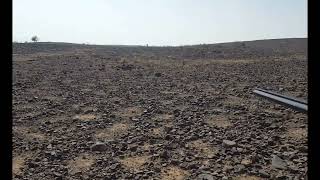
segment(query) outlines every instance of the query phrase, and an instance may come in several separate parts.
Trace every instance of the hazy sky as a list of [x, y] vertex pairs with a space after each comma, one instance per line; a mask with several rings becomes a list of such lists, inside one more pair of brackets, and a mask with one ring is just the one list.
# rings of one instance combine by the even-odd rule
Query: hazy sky
[[13, 40], [22, 42], [29, 41], [33, 35], [37, 35], [42, 41], [84, 43], [99, 44], [156, 45], [180, 45], [210, 43], [264, 39], [299, 37], [307, 37], [307, 0], [13, 0]]

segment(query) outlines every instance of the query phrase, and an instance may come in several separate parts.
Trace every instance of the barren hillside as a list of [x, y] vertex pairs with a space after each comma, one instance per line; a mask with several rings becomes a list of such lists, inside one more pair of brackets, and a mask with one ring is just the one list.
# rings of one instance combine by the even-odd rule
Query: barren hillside
[[251, 91], [256, 87], [266, 88], [307, 100], [307, 39], [281, 39], [176, 47], [112, 46], [83, 45], [64, 43], [13, 43], [13, 175], [15, 179], [199, 179], [203, 178], [228, 179], [303, 179], [307, 168], [307, 116], [254, 96]]

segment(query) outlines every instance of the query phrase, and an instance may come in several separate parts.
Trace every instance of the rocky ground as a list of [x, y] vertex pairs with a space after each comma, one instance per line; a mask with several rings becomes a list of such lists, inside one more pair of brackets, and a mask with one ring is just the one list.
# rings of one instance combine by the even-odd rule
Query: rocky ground
[[[258, 49], [240, 49], [239, 43], [234, 45], [226, 44], [234, 49], [234, 56], [230, 56], [224, 45], [219, 47], [220, 55], [215, 55], [217, 46], [164, 47], [88, 46], [84, 45], [30, 44], [13, 44], [13, 54], [13, 179], [20, 179], [247, 179], [304, 179], [307, 168], [307, 116], [262, 99], [251, 93], [255, 87], [268, 89], [307, 100], [307, 60], [305, 51], [298, 52], [299, 48], [279, 51], [274, 50], [261, 54], [254, 54]], [[188, 54], [185, 48], [193, 48], [192, 54]], [[249, 43], [250, 47], [255, 47], [254, 43]], [[302, 48], [306, 49], [305, 44], [301, 43]]]

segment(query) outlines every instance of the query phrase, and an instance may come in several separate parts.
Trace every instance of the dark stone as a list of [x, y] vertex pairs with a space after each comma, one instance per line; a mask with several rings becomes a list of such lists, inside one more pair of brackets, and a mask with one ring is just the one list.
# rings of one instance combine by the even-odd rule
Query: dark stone
[[97, 143], [91, 146], [90, 149], [93, 151], [106, 151], [107, 149], [107, 145], [103, 143], [99, 142], [97, 142]]
[[137, 150], [138, 146], [132, 146], [131, 148], [130, 146], [130, 151], [135, 152]]
[[172, 112], [176, 115], [178, 115], [180, 112], [180, 110], [178, 109], [176, 109]]
[[190, 163], [192, 164], [188, 164], [187, 168], [190, 169], [198, 169], [199, 165], [195, 163]]
[[30, 168], [34, 168], [39, 167], [39, 164], [38, 163], [30, 162], [29, 161], [28, 165]]
[[169, 157], [169, 155], [167, 151], [165, 150], [164, 152], [160, 153], [160, 157], [166, 159], [170, 158]]
[[236, 172], [240, 172], [240, 173], [244, 172], [245, 168], [245, 166], [241, 164], [240, 164], [236, 166], [235, 169]]
[[128, 147], [126, 144], [122, 144], [121, 149], [119, 150], [123, 151], [127, 150], [127, 146]]

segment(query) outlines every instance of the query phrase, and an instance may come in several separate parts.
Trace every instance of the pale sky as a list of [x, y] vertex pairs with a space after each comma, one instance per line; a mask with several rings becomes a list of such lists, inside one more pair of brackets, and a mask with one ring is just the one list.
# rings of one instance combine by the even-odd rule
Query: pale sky
[[42, 41], [80, 43], [101, 44], [110, 45], [114, 44], [119, 45], [176, 45], [207, 44], [225, 42], [285, 38], [307, 37], [307, 0], [13, 0], [13, 41], [29, 41], [33, 35], [37, 35]]

